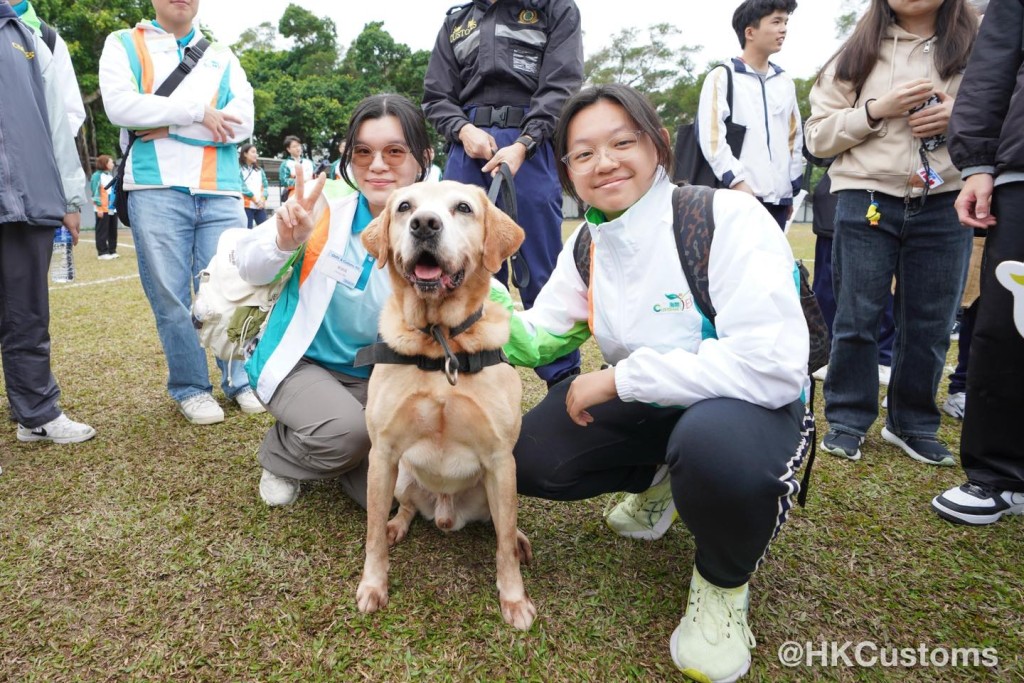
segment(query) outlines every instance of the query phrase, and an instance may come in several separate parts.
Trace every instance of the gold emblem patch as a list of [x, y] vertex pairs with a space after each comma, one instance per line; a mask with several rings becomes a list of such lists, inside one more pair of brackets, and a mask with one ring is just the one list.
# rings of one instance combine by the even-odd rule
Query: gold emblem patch
[[518, 17], [518, 23], [529, 25], [536, 24], [539, 20], [539, 16], [537, 12], [533, 10], [522, 10]]
[[460, 25], [456, 25], [453, 29], [450, 35], [450, 42], [453, 43], [468, 36], [476, 29], [478, 24], [474, 19], [470, 19], [465, 26]]
[[21, 44], [12, 41], [12, 46], [19, 51], [24, 55], [26, 59], [31, 60], [35, 57], [35, 51], [26, 50]]

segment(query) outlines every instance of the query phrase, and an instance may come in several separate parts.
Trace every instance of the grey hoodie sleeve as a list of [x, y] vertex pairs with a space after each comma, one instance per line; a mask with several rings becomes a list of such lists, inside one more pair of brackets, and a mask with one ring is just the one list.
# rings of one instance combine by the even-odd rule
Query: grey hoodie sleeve
[[51, 133], [54, 155], [61, 178], [65, 197], [67, 213], [76, 213], [88, 201], [86, 195], [86, 180], [74, 140], [69, 129], [63, 94], [60, 90], [61, 80], [58, 76], [52, 55], [42, 38], [37, 35], [35, 41], [44, 85], [48, 116]]

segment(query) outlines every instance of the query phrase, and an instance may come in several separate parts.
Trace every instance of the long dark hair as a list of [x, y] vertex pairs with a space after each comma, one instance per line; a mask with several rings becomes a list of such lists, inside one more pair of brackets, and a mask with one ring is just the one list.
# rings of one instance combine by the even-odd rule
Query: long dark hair
[[348, 170], [354, 150], [356, 138], [362, 123], [366, 121], [393, 116], [398, 120], [406, 143], [420, 168], [416, 181], [422, 181], [427, 176], [427, 149], [431, 146], [425, 120], [421, 109], [404, 96], [396, 94], [379, 94], [367, 97], [358, 103], [349, 122], [345, 140], [346, 146], [338, 164], [339, 172], [346, 183], [353, 186], [357, 184], [348, 176]]
[[[853, 33], [829, 60], [818, 76], [819, 80], [831, 64], [835, 62], [835, 79], [851, 83], [858, 94], [875, 66], [888, 28], [896, 22], [896, 17], [887, 0], [872, 0], [869, 8], [859, 20]], [[937, 13], [933, 63], [942, 79], [948, 79], [964, 69], [974, 44], [978, 26], [977, 14], [965, 0], [944, 0]]]
[[[646, 96], [630, 86], [616, 83], [611, 83], [583, 88], [567, 100], [560, 113], [553, 137], [553, 142], [555, 157], [560, 160], [568, 153], [568, 130], [572, 120], [580, 111], [603, 100], [620, 105], [633, 120], [641, 131], [646, 134], [655, 146], [658, 163], [668, 174], [673, 165], [673, 154], [672, 149], [662, 135], [663, 125], [655, 109]], [[556, 165], [560, 183], [565, 192], [575, 199], [580, 200], [569, 176], [567, 166], [559, 160]]]
[[239, 147], [239, 166], [246, 166], [245, 156], [249, 150], [255, 147], [255, 145], [251, 143], [246, 143]]

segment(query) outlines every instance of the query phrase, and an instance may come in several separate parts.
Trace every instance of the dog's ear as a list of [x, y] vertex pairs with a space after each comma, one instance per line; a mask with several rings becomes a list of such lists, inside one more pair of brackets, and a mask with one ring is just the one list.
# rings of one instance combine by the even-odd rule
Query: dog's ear
[[495, 206], [491, 201], [487, 200], [485, 195], [484, 235], [483, 252], [483, 264], [486, 269], [493, 274], [499, 270], [503, 262], [516, 251], [525, 239], [525, 232], [506, 214]]
[[370, 255], [377, 259], [379, 268], [383, 268], [387, 263], [389, 257], [390, 243], [391, 201], [389, 200], [385, 208], [378, 217], [371, 221], [361, 235], [362, 243]]

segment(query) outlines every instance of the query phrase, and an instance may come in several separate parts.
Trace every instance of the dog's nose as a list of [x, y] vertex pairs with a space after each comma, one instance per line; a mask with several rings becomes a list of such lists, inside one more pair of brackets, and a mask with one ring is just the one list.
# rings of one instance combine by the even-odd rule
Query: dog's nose
[[410, 221], [410, 229], [413, 235], [420, 238], [424, 238], [432, 236], [439, 232], [443, 226], [441, 218], [438, 214], [431, 212], [423, 211], [415, 214]]

